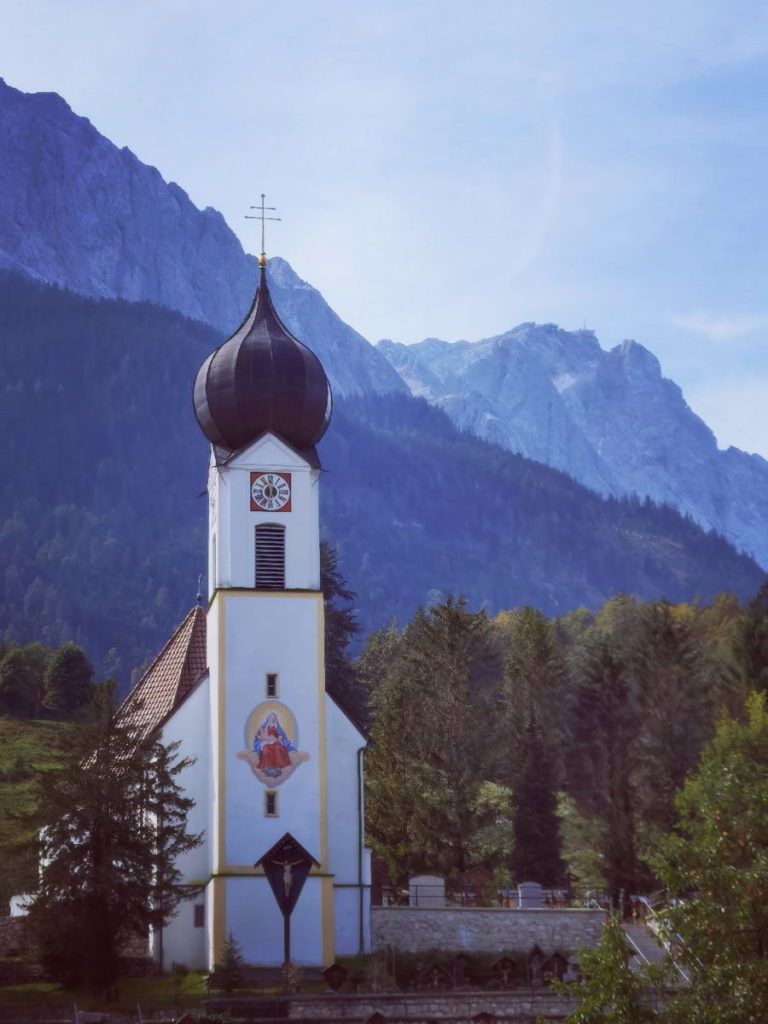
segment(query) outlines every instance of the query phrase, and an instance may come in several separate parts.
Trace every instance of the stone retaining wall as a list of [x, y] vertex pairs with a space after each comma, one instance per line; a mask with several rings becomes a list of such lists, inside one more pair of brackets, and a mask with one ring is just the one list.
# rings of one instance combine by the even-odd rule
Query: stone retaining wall
[[305, 997], [295, 996], [290, 999], [290, 1018], [296, 1021], [320, 1021], [337, 1024], [367, 1021], [374, 1013], [379, 1013], [387, 1024], [429, 1024], [435, 1020], [453, 1024], [471, 1024], [482, 1014], [487, 1014], [494, 1024], [550, 1024], [564, 1021], [576, 1008], [575, 1002], [547, 989], [526, 989], [509, 992], [472, 991], [457, 993], [437, 992], [433, 993], [348, 995], [333, 997]]
[[590, 909], [542, 909], [468, 908], [372, 907], [372, 942], [374, 951], [389, 947], [405, 952], [419, 953], [437, 949], [452, 953], [461, 951], [492, 953], [504, 950], [528, 953], [536, 944], [546, 955], [556, 951], [569, 953], [582, 948], [594, 948], [599, 940], [605, 915], [603, 911]]

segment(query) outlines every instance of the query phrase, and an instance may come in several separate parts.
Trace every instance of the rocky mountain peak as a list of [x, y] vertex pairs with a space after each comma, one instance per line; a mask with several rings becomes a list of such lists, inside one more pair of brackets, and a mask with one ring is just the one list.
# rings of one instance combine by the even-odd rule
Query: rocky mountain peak
[[713, 432], [688, 406], [678, 385], [664, 377], [658, 359], [643, 345], [630, 339], [605, 352], [592, 330], [567, 331], [552, 323], [538, 324], [528, 322], [493, 338], [452, 344], [433, 339], [411, 346], [380, 343], [379, 350], [398, 371], [412, 392], [441, 407], [459, 427], [502, 446], [562, 470], [603, 495], [621, 496], [634, 494], [676, 507], [706, 528], [717, 530], [768, 567], [768, 535], [765, 510], [768, 506], [768, 462], [733, 449], [719, 452]]

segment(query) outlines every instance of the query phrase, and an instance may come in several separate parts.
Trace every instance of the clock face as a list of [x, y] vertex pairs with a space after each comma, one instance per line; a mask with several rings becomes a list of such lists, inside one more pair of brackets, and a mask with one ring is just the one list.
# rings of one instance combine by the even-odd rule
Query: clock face
[[284, 512], [291, 511], [291, 475], [287, 473], [269, 472], [251, 472], [251, 511], [257, 511]]

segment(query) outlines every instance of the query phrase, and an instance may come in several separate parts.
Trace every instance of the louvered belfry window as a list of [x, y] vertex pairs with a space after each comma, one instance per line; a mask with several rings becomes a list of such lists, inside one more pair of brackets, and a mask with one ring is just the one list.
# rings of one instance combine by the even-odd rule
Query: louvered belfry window
[[285, 526], [266, 522], [255, 527], [255, 583], [256, 589], [285, 589]]

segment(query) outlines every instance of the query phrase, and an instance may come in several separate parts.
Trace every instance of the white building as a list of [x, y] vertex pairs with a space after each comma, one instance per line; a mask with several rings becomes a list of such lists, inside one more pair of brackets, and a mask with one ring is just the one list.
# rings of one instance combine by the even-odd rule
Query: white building
[[[314, 860], [291, 916], [291, 950], [293, 962], [328, 966], [337, 956], [369, 950], [370, 859], [363, 845], [362, 753], [365, 734], [326, 692], [324, 673], [324, 609], [320, 585], [318, 501], [320, 466], [315, 447], [330, 420], [330, 387], [317, 357], [288, 333], [271, 304], [262, 254], [259, 286], [251, 309], [241, 327], [199, 369], [194, 396], [197, 418], [211, 445], [209, 480], [209, 602], [191, 611], [126, 700], [120, 713], [160, 728], [163, 742], [180, 741], [180, 754], [197, 760], [184, 774], [185, 789], [197, 801], [189, 820], [190, 831], [204, 831], [204, 844], [182, 857], [183, 882], [200, 884], [200, 895], [183, 905], [163, 933], [163, 960], [209, 969], [220, 956], [225, 938], [231, 931], [250, 964], [278, 965], [284, 958], [283, 917], [264, 871], [256, 863], [287, 834]], [[294, 882], [294, 862], [277, 860], [286, 895]]]

